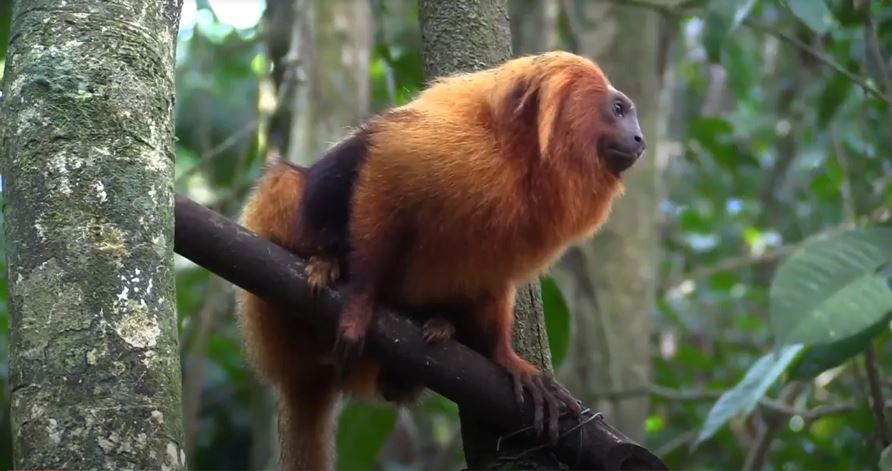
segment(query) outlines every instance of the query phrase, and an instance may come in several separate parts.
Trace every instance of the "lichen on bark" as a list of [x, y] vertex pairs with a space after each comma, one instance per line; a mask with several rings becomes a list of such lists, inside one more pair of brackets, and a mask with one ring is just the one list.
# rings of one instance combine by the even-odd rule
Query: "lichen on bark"
[[11, 308], [11, 382], [14, 461], [17, 468], [146, 468], [179, 469], [185, 466], [180, 408], [180, 381], [173, 266], [173, 97], [174, 47], [180, 7], [178, 0], [88, 0], [76, 2], [21, 0], [15, 3], [0, 111], [0, 163], [3, 173]]

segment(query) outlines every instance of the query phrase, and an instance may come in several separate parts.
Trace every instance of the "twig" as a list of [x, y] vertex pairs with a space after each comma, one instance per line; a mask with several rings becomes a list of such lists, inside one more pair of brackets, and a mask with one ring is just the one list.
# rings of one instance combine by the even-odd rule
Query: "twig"
[[[830, 57], [790, 35], [773, 27], [745, 18], [742, 24], [756, 31], [773, 36], [802, 51], [826, 66], [840, 74], [892, 107], [892, 99], [862, 78], [851, 72]], [[668, 6], [649, 0], [597, 0], [599, 1], [652, 9], [667, 15], [678, 16], [684, 16], [687, 12], [689, 6], [693, 6], [693, 2], [682, 2], [681, 6]]]
[[678, 435], [674, 438], [665, 443], [654, 452], [659, 456], [666, 456], [678, 449], [696, 440], [700, 432], [700, 428], [699, 427]]
[[[754, 471], [762, 469], [771, 445], [777, 433], [786, 420], [787, 414], [776, 411], [770, 411], [765, 415], [763, 428], [759, 431], [756, 441], [750, 449], [743, 467], [743, 471]], [[781, 393], [779, 402], [785, 406], [795, 401], [805, 388], [806, 384], [802, 382], [790, 383]]]
[[664, 291], [669, 291], [677, 289], [683, 282], [699, 280], [720, 273], [759, 264], [772, 262], [789, 255], [799, 248], [801, 242], [797, 243], [786, 244], [759, 254], [748, 254], [732, 256], [722, 259], [713, 264], [696, 268], [681, 276], [668, 281], [663, 287]]
[[204, 155], [200, 158], [198, 162], [178, 176], [175, 181], [178, 184], [183, 182], [188, 178], [215, 161], [218, 157], [222, 155], [247, 135], [256, 129], [260, 121], [257, 117], [247, 123], [240, 129], [228, 137], [211, 149]]
[[890, 445], [890, 433], [888, 424], [886, 420], [880, 374], [878, 369], [875, 351], [873, 343], [870, 343], [864, 353], [864, 360], [871, 406], [876, 424], [877, 434], [884, 448]]
[[662, 291], [669, 291], [677, 289], [681, 284], [687, 281], [696, 281], [720, 273], [763, 263], [772, 262], [791, 254], [804, 244], [817, 239], [833, 235], [851, 229], [860, 225], [883, 222], [889, 220], [892, 215], [890, 208], [881, 207], [875, 209], [869, 214], [852, 221], [848, 221], [826, 229], [797, 242], [782, 245], [760, 254], [747, 254], [731, 256], [720, 260], [713, 264], [696, 268], [687, 273], [671, 279], [661, 286]]

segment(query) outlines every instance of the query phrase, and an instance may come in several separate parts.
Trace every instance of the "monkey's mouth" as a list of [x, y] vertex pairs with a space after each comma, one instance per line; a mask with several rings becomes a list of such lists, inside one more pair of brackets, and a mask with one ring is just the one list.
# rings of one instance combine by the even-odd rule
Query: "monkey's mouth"
[[643, 149], [638, 151], [629, 151], [616, 146], [610, 146], [605, 151], [604, 158], [610, 170], [617, 175], [633, 166], [639, 159], [643, 153]]

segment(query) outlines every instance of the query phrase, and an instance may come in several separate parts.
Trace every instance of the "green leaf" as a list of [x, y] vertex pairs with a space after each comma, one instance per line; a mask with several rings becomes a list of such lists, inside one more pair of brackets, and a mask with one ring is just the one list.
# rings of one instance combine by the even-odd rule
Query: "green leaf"
[[737, 27], [749, 13], [755, 5], [757, 0], [747, 0], [743, 1], [733, 0], [712, 0], [704, 18], [703, 42], [709, 59], [714, 62], [718, 62], [721, 55], [721, 50], [725, 40]]
[[892, 308], [892, 290], [884, 278], [876, 271], [892, 259], [892, 229], [886, 228], [847, 231], [830, 237], [808, 242], [779, 267], [770, 289], [771, 323], [776, 343], [780, 345], [801, 343], [811, 345], [831, 343], [855, 335], [880, 321]]
[[749, 369], [742, 380], [733, 388], [725, 392], [712, 407], [695, 443], [700, 443], [714, 435], [724, 424], [732, 418], [739, 415], [744, 416], [749, 414], [763, 397], [768, 389], [787, 368], [802, 349], [802, 345], [786, 346], [778, 352], [764, 355]]
[[541, 280], [541, 287], [545, 320], [552, 360], [553, 369], [557, 370], [566, 358], [569, 349], [570, 335], [570, 319], [569, 310], [557, 285], [551, 277], [543, 276]]
[[337, 452], [337, 469], [351, 470], [356, 469], [375, 469], [378, 454], [390, 435], [396, 420], [396, 409], [387, 405], [348, 403], [340, 415], [336, 434]]
[[892, 318], [891, 312], [874, 325], [854, 335], [832, 343], [810, 347], [792, 364], [789, 373], [790, 379], [799, 380], [809, 380], [829, 369], [838, 366], [854, 356], [863, 352], [871, 341], [884, 331], [889, 329], [889, 323]]
[[800, 20], [813, 31], [819, 34], [823, 34], [827, 32], [830, 26], [831, 14], [824, 0], [785, 0], [785, 3], [789, 10]]

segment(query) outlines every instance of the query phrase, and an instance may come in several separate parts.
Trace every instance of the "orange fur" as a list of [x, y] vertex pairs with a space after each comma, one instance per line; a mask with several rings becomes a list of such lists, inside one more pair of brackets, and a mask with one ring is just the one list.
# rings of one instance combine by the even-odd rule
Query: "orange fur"
[[[590, 235], [607, 219], [613, 198], [622, 192], [622, 182], [598, 154], [597, 139], [612, 132], [602, 111], [609, 92], [615, 91], [596, 63], [569, 53], [555, 52], [511, 60], [493, 69], [439, 79], [410, 103], [366, 122], [367, 152], [353, 184], [347, 234], [352, 251], [346, 255], [351, 292], [341, 316], [340, 337], [355, 341], [363, 339], [378, 303], [389, 303], [410, 312], [422, 312], [426, 307], [460, 301], [466, 308], [460, 319], [450, 319], [466, 337], [482, 340], [476, 347], [518, 377], [540, 374], [536, 368], [513, 352], [511, 340], [515, 286], [540, 274], [572, 243]], [[364, 356], [338, 383], [328, 346], [323, 346], [306, 325], [285, 315], [277, 308], [242, 291], [239, 311], [249, 357], [253, 366], [278, 387], [283, 418], [283, 467], [290, 468], [328, 469], [332, 464], [330, 449], [335, 406], [339, 391], [365, 397], [385, 389], [379, 364]], [[295, 218], [307, 184], [304, 170], [277, 163], [265, 174], [246, 205], [242, 224], [303, 257], [319, 256], [311, 239], [313, 230]], [[447, 325], [433, 321], [430, 339], [452, 334]], [[317, 270], [329, 263], [321, 259], [312, 272], [314, 279], [325, 280], [330, 273]], [[407, 396], [417, 396], [418, 388], [409, 388]]]
[[[311, 327], [278, 307], [244, 290], [237, 289], [237, 313], [249, 364], [276, 388], [279, 416], [279, 431], [282, 441], [280, 461], [284, 470], [327, 469], [331, 467], [333, 452], [332, 438], [335, 428], [335, 414], [339, 391], [347, 391], [359, 397], [370, 397], [376, 392], [380, 366], [365, 360], [354, 368], [351, 376], [337, 380], [330, 356], [330, 347], [311, 334]], [[294, 217], [301, 200], [305, 179], [302, 170], [281, 162], [274, 162], [261, 179], [247, 201], [240, 222], [243, 226], [301, 256], [310, 258], [310, 251], [294, 241]]]

